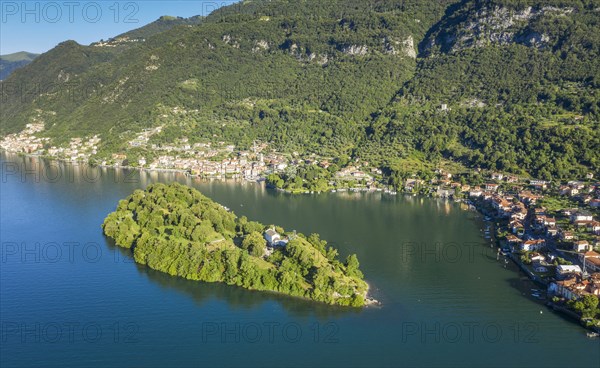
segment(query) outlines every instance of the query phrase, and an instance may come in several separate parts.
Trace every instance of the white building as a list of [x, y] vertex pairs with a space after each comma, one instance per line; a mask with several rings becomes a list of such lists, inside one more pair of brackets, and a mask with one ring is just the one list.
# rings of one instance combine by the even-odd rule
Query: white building
[[269, 229], [265, 231], [264, 236], [265, 239], [271, 247], [272, 246], [277, 243], [281, 240], [281, 236], [273, 229]]

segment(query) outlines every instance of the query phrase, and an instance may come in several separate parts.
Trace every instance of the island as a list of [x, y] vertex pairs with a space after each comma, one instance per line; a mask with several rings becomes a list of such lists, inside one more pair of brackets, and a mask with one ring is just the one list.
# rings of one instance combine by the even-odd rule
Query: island
[[308, 236], [294, 232], [287, 232], [279, 226], [269, 226], [237, 216], [227, 208], [213, 201], [193, 188], [176, 183], [170, 185], [160, 184], [151, 184], [144, 190], [136, 190], [127, 198], [119, 201], [116, 211], [109, 214], [101, 225], [105, 235], [113, 239], [118, 246], [131, 249], [135, 262], [174, 276], [205, 282], [221, 282], [253, 290], [276, 292], [334, 305], [357, 307], [365, 306], [372, 301], [368, 296], [368, 284], [364, 281], [356, 254], [349, 255], [344, 262], [340, 261], [338, 251], [329, 245], [316, 234]]

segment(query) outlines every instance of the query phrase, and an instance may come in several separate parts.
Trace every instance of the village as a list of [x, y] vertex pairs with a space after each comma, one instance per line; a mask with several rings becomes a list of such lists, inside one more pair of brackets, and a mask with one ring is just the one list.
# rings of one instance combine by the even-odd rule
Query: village
[[[547, 288], [546, 295], [540, 290], [536, 290], [531, 294], [535, 298], [548, 301], [555, 309], [573, 314], [572, 306], [575, 301], [581, 301], [589, 295], [598, 298], [600, 294], [600, 224], [598, 217], [600, 206], [600, 183], [593, 181], [593, 174], [588, 174], [585, 180], [556, 184], [541, 180], [529, 180], [527, 184], [517, 178], [493, 172], [489, 177], [490, 181], [484, 185], [470, 188], [466, 194], [469, 199], [468, 203], [478, 209], [485, 215], [489, 225], [486, 231], [486, 238], [491, 239], [490, 225], [495, 225], [495, 235], [499, 245], [499, 252], [511, 259], [535, 282]], [[588, 327], [600, 329], [600, 320], [593, 321], [587, 320]]]
[[[326, 170], [331, 164], [329, 159], [320, 158], [315, 155], [302, 155], [297, 152], [285, 154], [269, 149], [268, 144], [256, 142], [249, 150], [238, 150], [236, 146], [222, 141], [214, 142], [192, 142], [187, 138], [180, 138], [171, 143], [153, 143], [152, 138], [163, 131], [163, 126], [145, 129], [126, 143], [129, 149], [126, 153], [111, 153], [107, 158], [99, 158], [99, 147], [101, 140], [97, 135], [84, 138], [72, 138], [68, 144], [63, 146], [50, 146], [50, 138], [35, 135], [44, 131], [44, 122], [31, 123], [20, 133], [7, 135], [0, 142], [0, 148], [13, 153], [35, 155], [76, 163], [93, 163], [105, 167], [133, 168], [156, 171], [177, 171], [195, 177], [222, 179], [241, 179], [253, 181], [262, 181], [271, 173], [295, 172], [299, 167], [306, 165], [315, 165]], [[358, 161], [334, 173], [337, 182], [346, 182], [363, 183], [362, 189], [374, 188], [378, 187], [374, 177], [382, 174], [380, 169], [368, 167], [368, 163], [359, 164]]]
[[[479, 171], [479, 179], [486, 179], [478, 185], [467, 182], [464, 177], [438, 168], [433, 178], [425, 179], [415, 175], [402, 181], [399, 187], [393, 187], [386, 182], [380, 170], [356, 158], [335, 171], [326, 187], [331, 191], [383, 191], [392, 195], [399, 191], [408, 194], [421, 194], [463, 202], [483, 213], [488, 223], [485, 236], [491, 240], [490, 227], [494, 225], [494, 235], [501, 252], [516, 263], [534, 281], [547, 287], [547, 298], [538, 293], [533, 294], [537, 299], [553, 299], [554, 305], [566, 308], [568, 301], [584, 299], [586, 295], [600, 296], [600, 182], [594, 182], [594, 175], [590, 173], [580, 180], [556, 182], [526, 178], [494, 172], [487, 173]], [[126, 143], [130, 149], [125, 153], [112, 153], [109, 158], [96, 162], [101, 166], [124, 167], [148, 170], [178, 171], [194, 177], [242, 179], [261, 182], [268, 174], [294, 172], [299, 168], [314, 165], [326, 171], [331, 165], [332, 159], [322, 158], [315, 155], [285, 154], [270, 150], [267, 144], [257, 142], [248, 150], [238, 150], [234, 145], [223, 142], [191, 142], [185, 137], [168, 144], [153, 142], [152, 138], [161, 133], [163, 126], [143, 130]], [[7, 135], [0, 143], [0, 148], [10, 152], [42, 156], [72, 162], [90, 163], [97, 158], [101, 139], [96, 135], [84, 138], [72, 138], [66, 146], [51, 146], [50, 138], [40, 137], [45, 124], [36, 121], [17, 134]], [[270, 244], [275, 244], [278, 234], [264, 234]]]

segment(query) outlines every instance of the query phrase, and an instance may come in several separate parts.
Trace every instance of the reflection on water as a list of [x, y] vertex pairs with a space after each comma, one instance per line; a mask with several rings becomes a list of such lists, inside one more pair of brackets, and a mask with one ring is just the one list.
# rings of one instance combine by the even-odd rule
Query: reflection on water
[[[288, 313], [295, 317], [305, 317], [314, 316], [319, 319], [328, 319], [361, 313], [362, 309], [346, 308], [318, 303], [273, 292], [253, 291], [236, 286], [228, 285], [221, 283], [206, 283], [172, 276], [167, 274], [136, 263], [132, 263], [140, 274], [162, 287], [175, 290], [191, 298], [200, 306], [211, 300], [225, 300], [232, 309], [250, 310], [266, 303], [276, 303], [285, 308]], [[113, 239], [105, 238], [107, 249], [119, 252], [121, 257], [133, 259], [130, 250], [115, 245]]]
[[[136, 346], [75, 344], [28, 345], [14, 339], [0, 345], [2, 365], [13, 366], [24, 360], [31, 366], [63, 366], [66, 360], [76, 358], [80, 366], [149, 365], [215, 366], [219, 365], [302, 366], [487, 366], [596, 366], [600, 356], [596, 342], [588, 340], [580, 327], [551, 313], [525, 292], [532, 286], [512, 269], [512, 265], [497, 261], [495, 251], [483, 237], [483, 223], [474, 211], [463, 211], [459, 205], [451, 201], [373, 192], [291, 195], [265, 188], [263, 183], [204, 180], [173, 172], [150, 172], [131, 169], [103, 168], [1, 154], [2, 172], [2, 233], [2, 241], [64, 241], [95, 242], [109, 253], [97, 263], [22, 264], [16, 256], [1, 264], [2, 320], [51, 323], [57, 320], [102, 321], [109, 326], [116, 320], [139, 323], [142, 343]], [[355, 252], [375, 297], [383, 302], [383, 307], [358, 310], [334, 307], [274, 293], [256, 292], [222, 284], [209, 284], [177, 278], [131, 263], [112, 260], [130, 258], [130, 251], [113, 245], [101, 234], [100, 225], [121, 198], [152, 183], [175, 181], [192, 186], [241, 215], [268, 224], [275, 223], [306, 234], [316, 233], [339, 249], [342, 259]], [[281, 341], [271, 344], [203, 345], [197, 334], [203, 323], [215, 320], [302, 323], [308, 337], [313, 320], [336, 323], [340, 329], [337, 345], [313, 344], [289, 345]], [[424, 322], [445, 324], [500, 323], [505, 332], [503, 341], [492, 344], [482, 340], [453, 342], [443, 339], [433, 343], [430, 335], [402, 341], [403, 325]], [[524, 346], [512, 338], [511, 326], [535, 323], [537, 342]], [[508, 352], [499, 363], [489, 358], [499, 352]], [[130, 364], [133, 349], [138, 359]], [[567, 354], [548, 354], [567, 350]]]

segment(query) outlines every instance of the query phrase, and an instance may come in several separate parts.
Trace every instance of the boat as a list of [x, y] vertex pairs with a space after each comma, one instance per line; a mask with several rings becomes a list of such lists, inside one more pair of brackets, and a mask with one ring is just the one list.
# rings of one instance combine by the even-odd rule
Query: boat
[[587, 334], [586, 334], [588, 338], [596, 338], [600, 336], [600, 334], [599, 334], [595, 332], [587, 332]]

